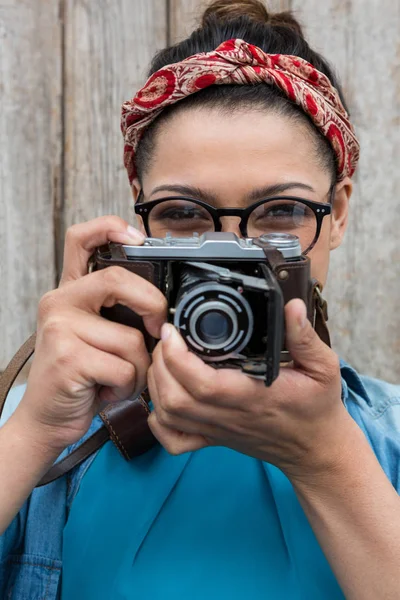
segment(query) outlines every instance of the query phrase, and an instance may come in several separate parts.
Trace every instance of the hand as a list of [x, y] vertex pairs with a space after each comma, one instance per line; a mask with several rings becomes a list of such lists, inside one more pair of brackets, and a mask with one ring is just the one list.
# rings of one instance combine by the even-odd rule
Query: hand
[[341, 432], [350, 418], [341, 400], [341, 379], [338, 359], [334, 352], [320, 340], [307, 319], [305, 305], [301, 300], [293, 300], [285, 307], [287, 344], [294, 361], [292, 366], [281, 368], [280, 375], [270, 388], [266, 388], [263, 382], [247, 376], [240, 371], [229, 369], [216, 370], [189, 351], [185, 343], [173, 326], [164, 324], [162, 337], [153, 354], [153, 362], [148, 373], [148, 382], [154, 410], [149, 419], [150, 429], [170, 454], [179, 454], [209, 446], [225, 446], [278, 466], [289, 476], [330, 468], [338, 458], [341, 446]]
[[36, 427], [47, 443], [61, 449], [78, 441], [87, 430], [100, 405], [129, 397], [145, 387], [150, 360], [141, 332], [130, 327], [108, 321], [99, 315], [101, 307], [119, 303], [127, 306], [143, 317], [145, 326], [152, 336], [159, 337], [161, 326], [166, 318], [166, 299], [158, 289], [146, 280], [120, 267], [110, 267], [88, 275], [88, 261], [96, 247], [109, 241], [140, 245], [145, 237], [120, 218], [109, 216], [69, 228], [66, 238], [63, 272], [59, 288], [46, 294], [39, 304], [36, 348], [25, 394], [15, 414], [25, 426], [25, 431]]

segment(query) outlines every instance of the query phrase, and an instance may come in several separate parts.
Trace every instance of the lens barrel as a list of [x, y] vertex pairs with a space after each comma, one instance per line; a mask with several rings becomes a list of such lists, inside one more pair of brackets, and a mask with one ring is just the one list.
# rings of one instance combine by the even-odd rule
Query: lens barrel
[[214, 361], [226, 360], [230, 355], [240, 353], [247, 345], [254, 330], [254, 318], [250, 305], [240, 292], [234, 288], [218, 283], [202, 282], [196, 285], [192, 285], [191, 289], [179, 299], [175, 312], [174, 323], [190, 348], [202, 356], [203, 360]]

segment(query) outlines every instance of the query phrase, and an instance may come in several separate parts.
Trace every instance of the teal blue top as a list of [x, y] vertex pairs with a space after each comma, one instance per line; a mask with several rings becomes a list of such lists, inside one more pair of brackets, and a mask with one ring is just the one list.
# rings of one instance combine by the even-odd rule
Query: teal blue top
[[[307, 521], [288, 479], [275, 467], [225, 448], [209, 448], [174, 458], [159, 447], [130, 462], [122, 460], [114, 446], [109, 442], [97, 456], [83, 479], [64, 530], [62, 600], [129, 600], [147, 598], [151, 600], [209, 599], [296, 600], [343, 600], [343, 595]], [[105, 477], [108, 485], [100, 488], [98, 482]]]
[[[162, 599], [189, 600], [205, 597], [209, 600], [258, 600], [303, 600], [343, 598], [301, 509], [289, 481], [274, 467], [223, 448], [213, 448], [173, 458], [160, 448], [155, 448], [146, 455], [127, 463], [109, 443], [99, 454], [90, 456], [67, 476], [34, 490], [0, 539], [0, 598], [15, 600], [61, 600], [80, 600]], [[385, 474], [396, 490], [400, 493], [400, 386], [358, 375], [351, 367], [341, 362], [343, 403], [371, 446]], [[64, 456], [86, 441], [103, 424], [97, 416], [83, 439], [66, 450]], [[26, 390], [23, 386], [14, 387], [8, 400], [16, 406]]]

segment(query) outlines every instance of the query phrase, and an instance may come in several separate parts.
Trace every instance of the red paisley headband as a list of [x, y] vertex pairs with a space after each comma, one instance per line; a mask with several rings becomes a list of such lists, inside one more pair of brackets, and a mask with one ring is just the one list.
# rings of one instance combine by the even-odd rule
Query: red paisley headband
[[223, 43], [213, 52], [196, 54], [178, 63], [169, 65], [153, 74], [133, 99], [124, 103], [122, 107], [121, 129], [125, 139], [124, 162], [131, 184], [136, 176], [135, 153], [139, 142], [145, 131], [165, 107], [169, 106], [202, 89], [215, 84], [228, 84], [249, 85], [263, 83], [275, 85], [284, 92], [289, 99], [301, 107], [331, 144], [338, 160], [338, 176], [340, 180], [354, 173], [359, 157], [359, 144], [347, 113], [336, 90], [326, 76], [303, 59], [295, 56], [266, 53], [259, 48], [239, 39], [233, 39]]

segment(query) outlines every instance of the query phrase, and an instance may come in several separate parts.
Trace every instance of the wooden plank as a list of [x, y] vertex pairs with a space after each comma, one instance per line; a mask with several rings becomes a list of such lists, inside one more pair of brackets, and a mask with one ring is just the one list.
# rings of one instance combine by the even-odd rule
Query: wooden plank
[[0, 370], [5, 367], [12, 355], [35, 328], [37, 303], [41, 295], [55, 285], [53, 206], [58, 197], [60, 172], [60, 98], [61, 91], [60, 46], [60, 30], [58, 2], [43, 2], [39, 0], [8, 0], [0, 3], [0, 252], [1, 303], [0, 308]]
[[117, 214], [131, 221], [133, 217], [131, 192], [123, 164], [123, 142], [120, 130], [120, 110], [122, 102], [131, 97], [144, 82], [149, 64], [156, 50], [165, 46], [167, 38], [166, 0], [101, 0], [94, 2], [82, 2], [78, 0], [66, 0], [65, 25], [65, 78], [66, 83], [65, 176], [64, 230], [71, 224], [88, 220], [102, 214]]
[[170, 0], [170, 12], [169, 16], [170, 38], [171, 43], [175, 43], [188, 36], [199, 24], [201, 17], [202, 11], [207, 4], [206, 0]]
[[342, 78], [362, 147], [360, 166], [355, 179], [355, 192], [351, 202], [351, 221], [345, 244], [332, 255], [329, 290], [331, 313], [331, 325], [335, 347], [342, 356], [362, 372], [395, 382], [400, 380], [400, 314], [398, 307], [400, 292], [400, 252], [398, 243], [400, 226], [400, 175], [398, 153], [400, 134], [400, 69], [399, 54], [392, 50], [399, 46], [400, 6], [398, 2], [377, 3], [373, 0], [338, 2], [334, 0], [292, 0], [292, 5], [304, 22], [311, 41], [334, 65]]
[[[119, 131], [119, 110], [121, 102], [132, 94], [144, 79], [145, 69], [155, 50], [165, 45], [167, 34], [166, 0], [135, 0], [134, 11], [130, 0], [101, 0], [95, 4], [66, 0], [64, 49], [66, 94], [65, 99], [65, 197], [60, 192], [60, 144], [62, 117], [60, 109], [62, 41], [57, 2], [7, 0], [0, 3], [0, 149], [2, 158], [0, 166], [0, 277], [2, 282], [0, 369], [4, 367], [11, 354], [34, 327], [37, 301], [55, 282], [53, 228], [61, 228], [60, 247], [64, 229], [69, 224], [112, 211], [129, 219], [130, 194], [122, 165], [122, 146]], [[400, 264], [397, 237], [400, 221], [397, 199], [400, 191], [400, 173], [396, 168], [400, 121], [399, 94], [400, 78], [398, 57], [393, 50], [398, 44], [400, 9], [398, 3], [377, 3], [373, 0], [338, 2], [334, 0], [291, 0], [290, 4], [305, 25], [311, 41], [335, 64], [343, 79], [363, 148], [352, 206], [352, 218], [346, 242], [342, 249], [333, 253], [329, 293], [335, 346], [339, 353], [362, 371], [394, 381], [399, 379], [400, 317], [396, 307], [399, 294]], [[191, 32], [203, 2], [195, 0], [170, 0], [170, 36], [174, 41]], [[271, 2], [271, 8], [286, 8], [290, 0]]]

